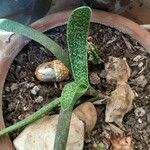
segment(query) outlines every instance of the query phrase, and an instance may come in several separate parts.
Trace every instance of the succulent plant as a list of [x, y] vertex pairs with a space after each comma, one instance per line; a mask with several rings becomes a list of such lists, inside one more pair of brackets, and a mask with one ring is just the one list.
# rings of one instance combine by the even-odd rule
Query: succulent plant
[[[49, 80], [49, 74], [53, 74], [51, 75], [52, 80], [60, 81], [60, 79], [65, 79], [63, 78], [69, 75], [69, 71], [65, 71], [61, 68], [65, 66], [69, 69], [72, 74], [74, 81], [65, 85], [62, 91], [60, 98], [56, 99], [45, 106], [44, 105], [41, 109], [25, 119], [5, 129], [0, 131], [0, 136], [5, 135], [17, 129], [29, 124], [43, 116], [46, 113], [53, 108], [57, 106], [61, 106], [60, 114], [58, 120], [57, 130], [56, 133], [54, 146], [54, 150], [65, 150], [67, 142], [70, 124], [71, 117], [74, 106], [81, 96], [85, 94], [89, 89], [95, 89], [90, 86], [88, 78], [88, 72], [87, 49], [87, 40], [90, 23], [91, 9], [88, 7], [84, 6], [78, 8], [74, 10], [70, 17], [68, 21], [67, 28], [67, 41], [69, 52], [65, 51], [56, 43], [48, 37], [37, 31], [29, 27], [24, 26], [13, 21], [6, 19], [0, 19], [0, 27], [1, 29], [18, 33], [33, 39], [38, 42], [44, 46], [54, 54], [60, 61], [56, 60], [51, 62], [45, 63], [39, 66], [36, 71], [37, 78], [44, 80]], [[41, 73], [41, 67], [42, 69], [44, 78], [37, 75]], [[62, 78], [62, 74], [66, 74], [63, 76]]]

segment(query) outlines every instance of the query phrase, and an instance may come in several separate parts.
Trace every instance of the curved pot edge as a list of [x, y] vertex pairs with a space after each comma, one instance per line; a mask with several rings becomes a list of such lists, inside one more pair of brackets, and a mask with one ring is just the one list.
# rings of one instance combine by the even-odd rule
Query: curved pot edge
[[[150, 33], [145, 30], [139, 26], [139, 25], [128, 19], [118, 15], [102, 11], [94, 10], [93, 9], [93, 13], [91, 21], [96, 23], [100, 23], [117, 29], [122, 32], [128, 34], [138, 41], [150, 54]], [[0, 61], [0, 68], [4, 68], [1, 66], [6, 66], [4, 69], [0, 70], [0, 83], [1, 81], [0, 88], [0, 129], [4, 128], [4, 123], [2, 113], [2, 92], [5, 79], [10, 66], [13, 60], [16, 56], [21, 50], [30, 40], [30, 39], [20, 36], [15, 35], [12, 39], [10, 43], [5, 47], [5, 56], [7, 56], [8, 57], [3, 57]], [[54, 14], [45, 17], [39, 20], [32, 24], [30, 25], [34, 28], [43, 32], [54, 27], [65, 24], [68, 18], [71, 11], [66, 11]], [[5, 137], [6, 138], [2, 137], [0, 139], [0, 150], [5, 148], [6, 146], [6, 150], [11, 150], [13, 149], [11, 144], [10, 143], [10, 139]], [[9, 144], [8, 148], [5, 144]], [[14, 49], [14, 51], [11, 50]]]
[[[3, 129], [5, 126], [3, 115], [2, 108], [2, 96], [3, 88], [7, 74], [7, 73], [9, 70], [11, 64], [13, 60], [20, 51], [20, 50], [31, 40], [27, 38], [22, 36], [15, 35], [12, 39], [11, 37], [11, 42], [4, 47], [5, 48], [0, 51], [3, 51], [3, 58], [1, 58], [2, 56], [1, 54], [0, 59], [0, 69], [1, 67], [0, 72], [0, 129]], [[12, 142], [11, 141], [9, 137], [10, 136], [3, 136], [5, 137], [0, 137], [0, 150], [13, 150]]]
[[[91, 22], [98, 23], [114, 28], [115, 28], [124, 33], [129, 35], [139, 42], [147, 51], [148, 52], [150, 53], [150, 33], [143, 28], [139, 25], [131, 20], [119, 15], [103, 11], [97, 10], [93, 10], [92, 16], [91, 18]], [[71, 11], [62, 11], [64, 12], [52, 14], [41, 19], [37, 21], [31, 25], [32, 27], [37, 29], [41, 31], [45, 31], [46, 27], [48, 29], [61, 25], [62, 25], [66, 23]], [[51, 23], [51, 27], [50, 25]]]

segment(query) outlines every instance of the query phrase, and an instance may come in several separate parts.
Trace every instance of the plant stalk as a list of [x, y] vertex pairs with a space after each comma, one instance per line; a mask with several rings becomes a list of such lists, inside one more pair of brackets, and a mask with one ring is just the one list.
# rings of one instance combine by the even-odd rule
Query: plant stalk
[[52, 150], [66, 150], [66, 148], [68, 136], [70, 125], [71, 118], [72, 114], [73, 107], [71, 105], [71, 107], [65, 110], [61, 109], [58, 122], [57, 128], [58, 130], [56, 132], [55, 140], [54, 149]]
[[60, 104], [59, 98], [56, 99], [45, 106], [44, 106], [39, 110], [28, 117], [20, 121], [15, 124], [4, 129], [0, 131], [0, 136], [2, 136], [14, 131], [27, 125], [32, 123], [38, 119], [42, 117], [43, 117], [43, 115], [47, 113], [56, 107]]

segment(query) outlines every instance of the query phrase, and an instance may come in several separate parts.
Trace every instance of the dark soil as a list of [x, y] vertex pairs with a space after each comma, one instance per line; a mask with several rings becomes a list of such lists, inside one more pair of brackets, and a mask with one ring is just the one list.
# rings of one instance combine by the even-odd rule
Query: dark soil
[[[96, 45], [99, 50], [99, 55], [103, 60], [105, 64], [108, 60], [108, 56], [113, 56], [122, 58], [125, 57], [132, 71], [132, 73], [128, 83], [129, 83], [133, 90], [137, 93], [134, 102], [134, 107], [132, 111], [125, 115], [123, 123], [125, 127], [131, 134], [133, 138], [134, 149], [141, 150], [147, 150], [150, 146], [150, 55], [144, 51], [143, 47], [141, 46], [134, 40], [128, 36], [114, 29], [107, 27], [103, 25], [93, 24], [92, 23], [90, 33], [90, 40]], [[6, 126], [9, 126], [13, 124], [31, 114], [40, 108], [47, 103], [52, 99], [60, 96], [61, 91], [63, 87], [68, 81], [60, 83], [45, 83], [38, 81], [35, 77], [34, 72], [38, 64], [48, 61], [53, 60], [54, 56], [47, 50], [42, 46], [37, 43], [32, 41], [22, 50], [15, 59], [9, 71], [6, 81], [3, 93], [3, 110]], [[99, 144], [103, 142], [103, 135], [102, 133], [105, 129], [104, 115], [105, 111], [105, 104], [96, 106], [98, 114], [98, 120], [95, 128], [85, 141], [85, 149], [89, 150], [93, 149]], [[89, 75], [92, 85], [99, 91], [104, 94], [109, 94], [112, 86], [107, 83], [105, 77], [101, 77], [101, 72], [104, 68], [104, 65], [94, 65], [91, 63], [89, 63]], [[60, 27], [49, 30], [46, 34], [57, 42], [64, 48], [66, 49], [66, 29], [65, 25]], [[16, 132], [10, 136], [13, 138], [16, 136]], [[140, 56], [140, 60], [135, 60], [138, 55]], [[95, 81], [93, 80], [98, 80], [99, 82]], [[96, 76], [96, 79], [93, 77]], [[31, 93], [36, 92], [33, 94]]]

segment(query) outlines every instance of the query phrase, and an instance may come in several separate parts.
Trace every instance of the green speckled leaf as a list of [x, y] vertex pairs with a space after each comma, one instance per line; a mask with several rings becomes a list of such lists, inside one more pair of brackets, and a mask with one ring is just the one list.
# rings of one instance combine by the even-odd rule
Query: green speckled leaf
[[74, 105], [79, 98], [85, 93], [88, 88], [87, 83], [82, 82], [78, 83], [80, 82], [72, 82], [68, 84], [63, 88], [63, 90], [61, 96], [61, 105], [63, 109], [65, 109], [69, 107]]
[[80, 7], [73, 11], [70, 18], [69, 19], [67, 27], [67, 39], [69, 51], [70, 61], [73, 75], [75, 80], [78, 81], [84, 80], [88, 81], [88, 73], [87, 54], [87, 38], [89, 29], [91, 13], [91, 9], [89, 7], [83, 6], [84, 7]]
[[87, 53], [87, 48], [86, 50], [87, 44], [87, 37], [89, 29], [89, 25], [91, 13], [91, 9], [88, 7], [80, 7], [75, 10], [71, 15], [67, 26], [67, 38], [69, 51], [69, 55], [71, 67], [73, 75], [75, 81], [68, 84], [64, 87], [61, 96], [61, 110], [59, 118], [58, 123], [55, 141], [54, 148], [54, 150], [65, 150], [68, 136], [70, 123], [71, 115], [73, 107], [76, 102], [87, 90], [89, 86], [88, 76]]
[[64, 150], [66, 149], [66, 145], [68, 136], [70, 123], [72, 111], [74, 105], [79, 98], [86, 92], [88, 88], [87, 83], [81, 82], [77, 82], [73, 81], [75, 82], [68, 83], [63, 89], [60, 100], [61, 104], [61, 109], [59, 117], [57, 129], [56, 134], [55, 142], [54, 146], [54, 150]]
[[23, 35], [32, 39], [44, 46], [49, 50], [59, 59], [69, 68], [69, 66], [68, 53], [67, 53], [55, 42], [41, 32], [38, 31], [30, 27], [26, 26], [14, 21], [12, 21], [8, 19], [0, 19], [0, 28], [1, 30], [5, 30], [9, 32], [15, 32], [15, 33]]

